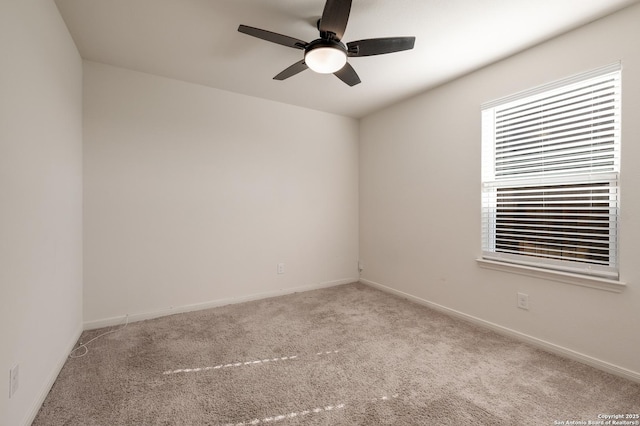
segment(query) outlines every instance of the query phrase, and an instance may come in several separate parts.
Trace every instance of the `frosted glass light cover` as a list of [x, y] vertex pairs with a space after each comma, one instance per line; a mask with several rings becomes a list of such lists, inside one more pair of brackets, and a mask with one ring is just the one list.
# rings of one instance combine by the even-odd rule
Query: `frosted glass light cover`
[[305, 63], [309, 68], [318, 73], [326, 74], [333, 73], [341, 69], [346, 64], [347, 60], [346, 52], [333, 47], [317, 47], [305, 53]]

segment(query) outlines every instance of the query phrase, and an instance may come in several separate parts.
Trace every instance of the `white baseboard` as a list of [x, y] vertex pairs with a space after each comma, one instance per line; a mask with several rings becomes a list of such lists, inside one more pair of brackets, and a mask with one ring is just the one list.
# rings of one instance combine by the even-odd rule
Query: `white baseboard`
[[604, 361], [538, 338], [517, 331], [458, 311], [426, 300], [421, 298], [386, 286], [376, 282], [360, 278], [359, 282], [389, 293], [402, 297], [414, 302], [483, 327], [488, 328], [499, 333], [527, 343], [544, 350], [582, 363], [612, 374], [640, 383], [640, 373]]
[[52, 371], [50, 372], [49, 377], [41, 389], [29, 412], [22, 423], [24, 426], [28, 426], [32, 424], [39, 411], [67, 360], [69, 355], [75, 346], [82, 333], [82, 326], [78, 325], [77, 329], [72, 335], [71, 341], [67, 343], [66, 349], [60, 357]]
[[199, 303], [187, 305], [172, 307], [155, 311], [140, 313], [129, 313], [125, 315], [90, 321], [84, 323], [84, 329], [88, 330], [118, 325], [124, 324], [128, 317], [128, 322], [133, 322], [156, 318], [164, 316], [206, 309], [228, 305], [290, 294], [356, 282], [358, 281], [358, 276], [336, 280], [289, 288], [285, 288], [274, 290], [243, 296], [220, 299]]

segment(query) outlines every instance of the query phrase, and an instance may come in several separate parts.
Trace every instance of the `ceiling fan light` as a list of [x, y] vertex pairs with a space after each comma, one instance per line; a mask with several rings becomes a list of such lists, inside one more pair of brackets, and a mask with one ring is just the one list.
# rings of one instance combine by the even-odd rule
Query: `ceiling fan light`
[[308, 50], [305, 54], [305, 63], [310, 69], [318, 73], [327, 74], [333, 73], [343, 68], [347, 61], [347, 55], [345, 51], [331, 46], [321, 46]]

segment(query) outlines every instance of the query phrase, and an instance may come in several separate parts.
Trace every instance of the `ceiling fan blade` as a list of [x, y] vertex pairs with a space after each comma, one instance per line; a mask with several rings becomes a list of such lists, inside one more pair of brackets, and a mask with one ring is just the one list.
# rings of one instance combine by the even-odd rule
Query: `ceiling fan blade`
[[341, 40], [345, 32], [351, 8], [352, 0], [327, 0], [322, 16], [319, 22], [318, 28], [323, 38], [328, 38], [328, 33], [334, 33], [333, 39]]
[[361, 81], [357, 73], [349, 63], [346, 63], [344, 67], [338, 71], [333, 74], [345, 83], [350, 86], [354, 86], [360, 83]]
[[274, 77], [273, 79], [278, 80], [284, 80], [305, 70], [308, 68], [303, 59], [303, 60], [297, 62], [284, 70]]
[[392, 37], [388, 38], [381, 38], [360, 40], [347, 43], [348, 52], [348, 56], [353, 57], [358, 57], [378, 55], [413, 49], [415, 42], [415, 37]]
[[239, 25], [238, 30], [239, 32], [268, 41], [279, 44], [289, 47], [300, 49], [304, 49], [307, 43], [301, 40], [291, 37], [269, 31], [244, 25]]

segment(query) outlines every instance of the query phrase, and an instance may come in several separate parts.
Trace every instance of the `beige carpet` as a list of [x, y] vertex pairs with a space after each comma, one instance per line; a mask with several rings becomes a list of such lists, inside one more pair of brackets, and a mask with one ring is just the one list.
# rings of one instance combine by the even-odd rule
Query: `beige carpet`
[[[68, 360], [33, 425], [476, 425], [552, 425], [570, 421], [598, 421], [598, 414], [640, 414], [640, 385], [545, 352], [358, 283], [128, 324], [127, 328], [94, 341], [87, 356]], [[85, 331], [81, 340], [85, 342], [104, 330]]]

